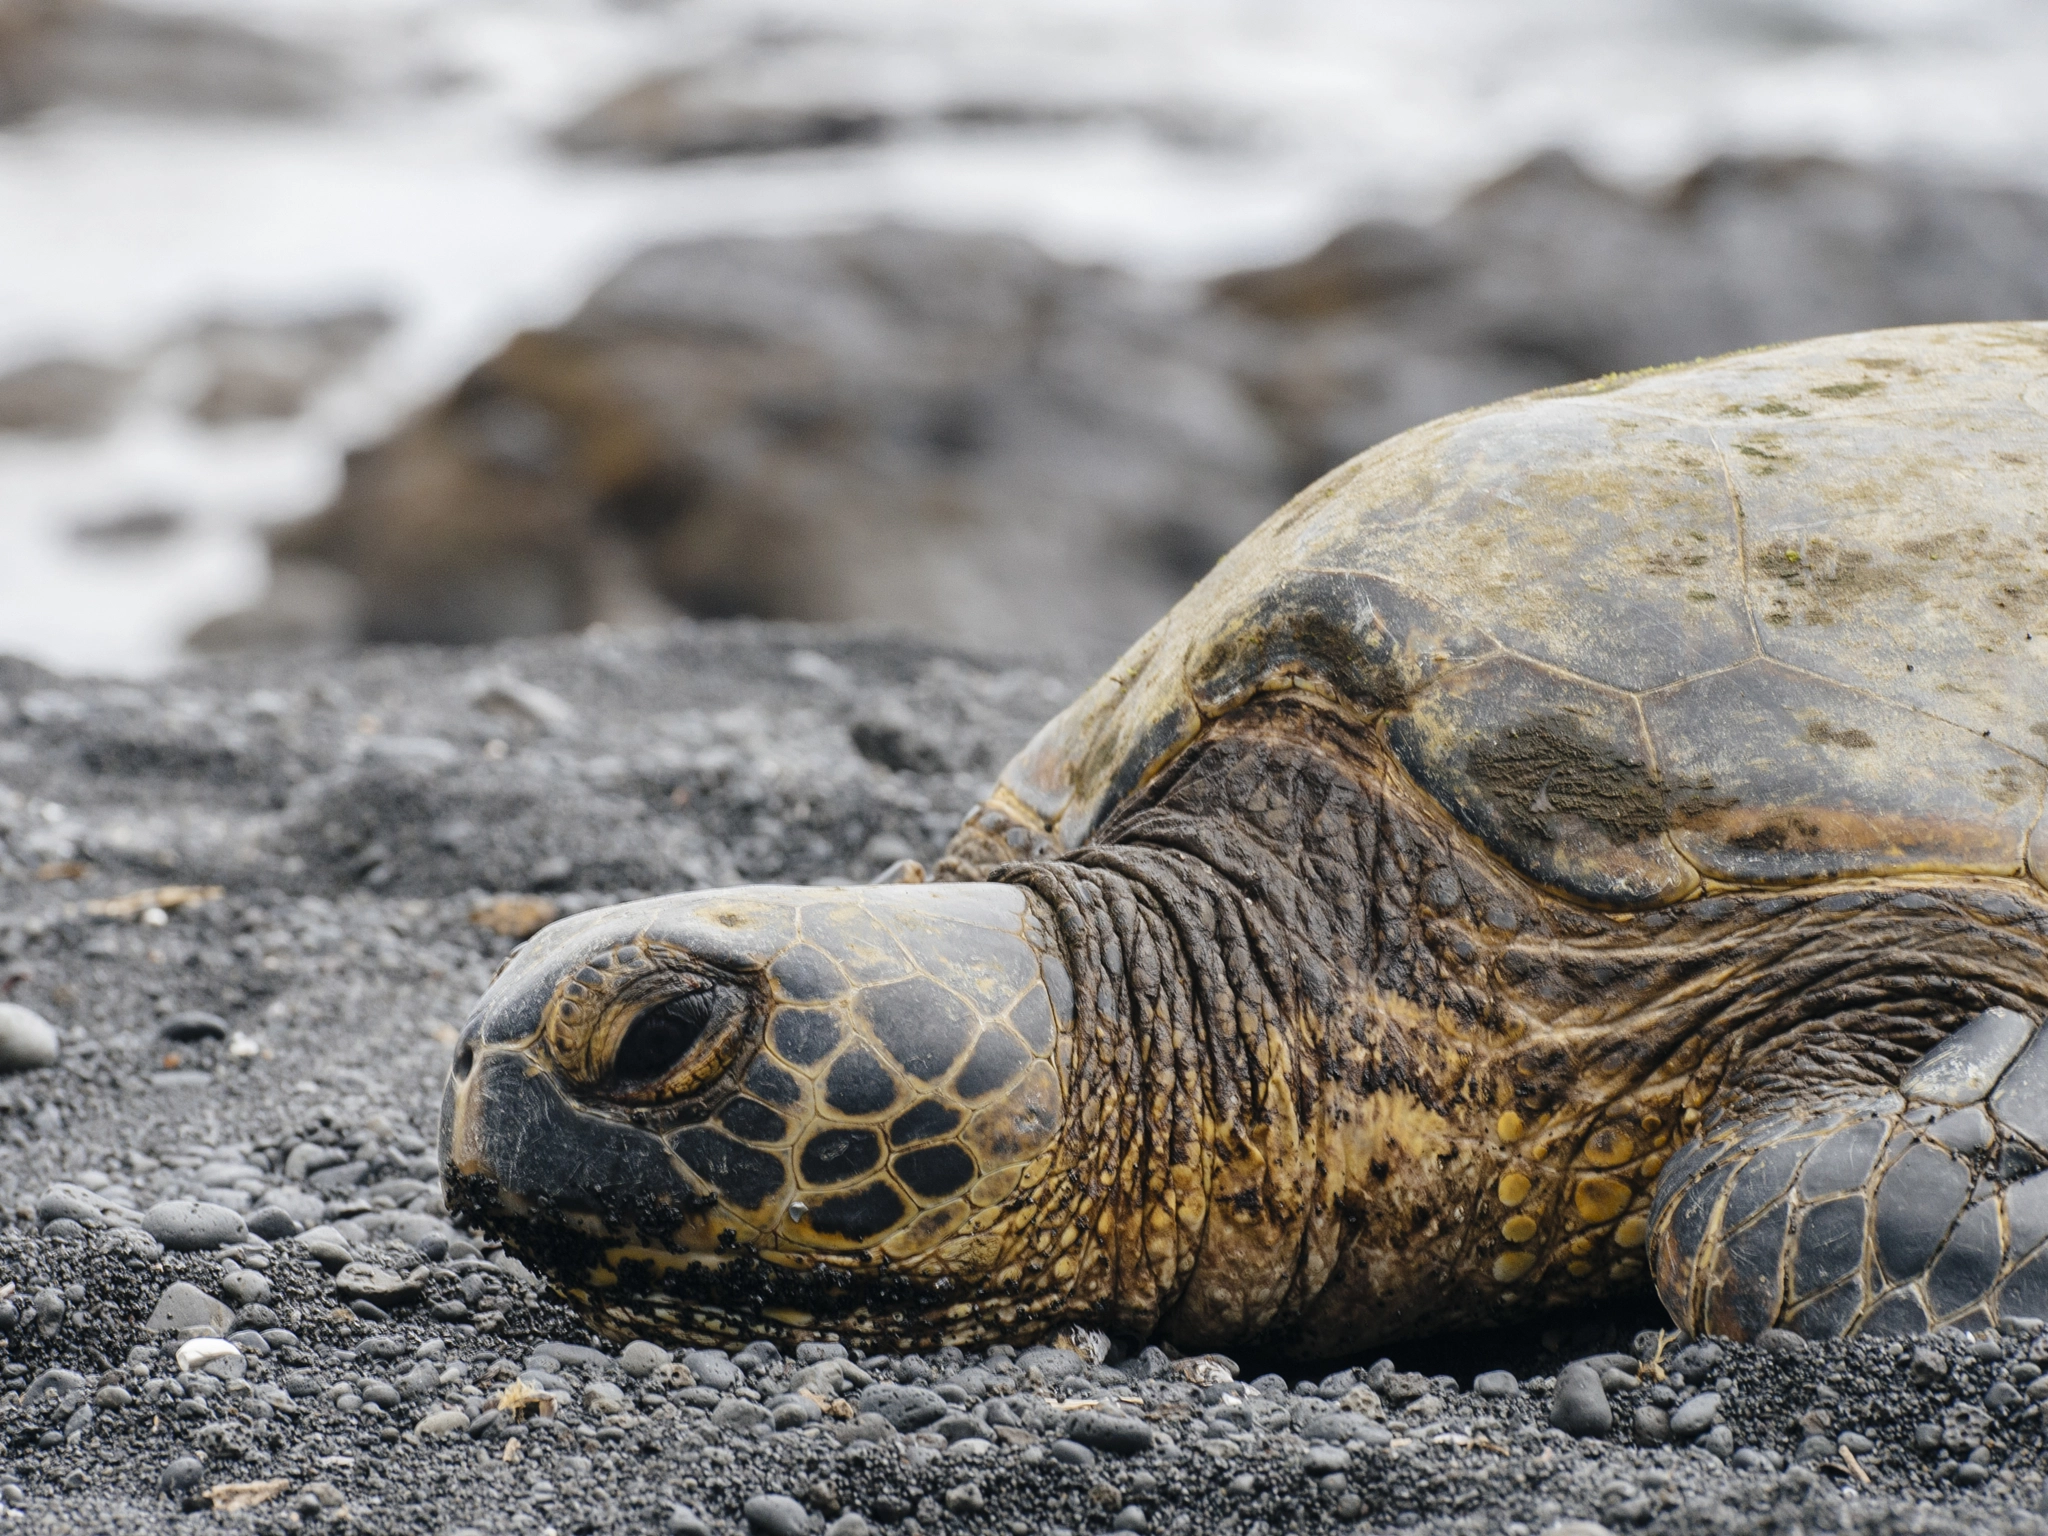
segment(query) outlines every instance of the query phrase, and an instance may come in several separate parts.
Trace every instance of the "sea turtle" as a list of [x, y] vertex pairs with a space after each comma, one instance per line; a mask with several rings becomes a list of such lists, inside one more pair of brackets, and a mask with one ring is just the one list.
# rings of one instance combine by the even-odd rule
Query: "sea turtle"
[[1413, 429], [1334, 470], [1267, 521], [1011, 762], [924, 883], [703, 891], [588, 912], [550, 926], [509, 959], [467, 1024], [446, 1093], [442, 1154], [451, 1206], [500, 1233], [613, 1328], [699, 1338], [831, 1338], [891, 1349], [1045, 1336], [1065, 1326], [1314, 1357], [1656, 1285], [1674, 1320], [1699, 1332], [1901, 1333], [2048, 1313], [2048, 835], [2041, 822], [2048, 767], [2048, 539], [2048, 323], [1888, 330], [1781, 346], [1523, 396]]

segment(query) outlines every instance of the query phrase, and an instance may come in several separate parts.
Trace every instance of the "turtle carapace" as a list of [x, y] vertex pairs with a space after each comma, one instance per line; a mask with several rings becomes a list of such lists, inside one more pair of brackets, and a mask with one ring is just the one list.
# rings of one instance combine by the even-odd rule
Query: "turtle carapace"
[[1316, 1358], [1435, 1330], [1493, 1324], [1653, 1284], [1679, 1324], [1722, 1334], [1904, 1332], [2048, 1313], [2048, 835], [2040, 828], [2048, 770], [2048, 613], [2048, 324], [1874, 331], [1529, 395], [1418, 427], [1335, 470], [1274, 515], [1017, 756], [923, 884], [704, 891], [588, 913], [547, 928], [507, 963], [466, 1028], [447, 1093], [442, 1150], [451, 1206], [493, 1228], [614, 1329], [718, 1340], [764, 1335], [898, 1349], [1041, 1337], [1066, 1326]]

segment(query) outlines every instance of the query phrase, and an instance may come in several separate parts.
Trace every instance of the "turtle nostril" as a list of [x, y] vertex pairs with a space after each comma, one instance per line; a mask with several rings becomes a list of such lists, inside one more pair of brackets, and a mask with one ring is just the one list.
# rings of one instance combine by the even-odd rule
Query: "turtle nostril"
[[453, 1078], [458, 1082], [465, 1082], [473, 1068], [475, 1057], [474, 1043], [470, 1041], [463, 1041], [455, 1056], [452, 1066]]

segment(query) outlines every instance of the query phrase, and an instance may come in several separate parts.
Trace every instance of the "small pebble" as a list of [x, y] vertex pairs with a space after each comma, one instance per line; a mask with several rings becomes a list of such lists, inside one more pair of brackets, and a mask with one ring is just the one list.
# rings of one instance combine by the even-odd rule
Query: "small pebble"
[[0, 1002], [0, 1071], [21, 1071], [47, 1068], [57, 1063], [59, 1044], [55, 1029], [37, 1013], [19, 1004]]
[[806, 1536], [809, 1529], [809, 1516], [805, 1506], [795, 1499], [785, 1495], [765, 1494], [751, 1497], [743, 1504], [743, 1513], [752, 1530], [762, 1536]]
[[415, 1425], [415, 1431], [423, 1437], [432, 1438], [444, 1436], [466, 1430], [468, 1422], [467, 1417], [458, 1410], [440, 1410], [423, 1416]]
[[178, 1347], [175, 1358], [178, 1369], [184, 1372], [200, 1371], [217, 1363], [242, 1362], [244, 1357], [236, 1346], [223, 1338], [194, 1338], [186, 1341]]
[[144, 1326], [148, 1331], [183, 1333], [189, 1330], [203, 1330], [217, 1337], [225, 1337], [235, 1322], [233, 1311], [223, 1303], [188, 1282], [176, 1281], [164, 1289]]
[[1711, 1426], [1722, 1400], [1720, 1394], [1713, 1392], [1703, 1392], [1680, 1404], [1670, 1415], [1670, 1428], [1673, 1435], [1681, 1439], [1690, 1439], [1705, 1432]]
[[248, 1233], [243, 1217], [225, 1206], [189, 1199], [163, 1201], [151, 1207], [143, 1216], [143, 1228], [166, 1249], [185, 1252], [210, 1250], [246, 1240]]
[[1553, 1394], [1549, 1418], [1551, 1426], [1578, 1437], [1605, 1435], [1612, 1427], [1612, 1413], [1598, 1373], [1585, 1362], [1574, 1362], [1560, 1372]]
[[629, 1375], [638, 1379], [645, 1379], [672, 1362], [670, 1352], [644, 1340], [634, 1340], [626, 1345], [619, 1355], [619, 1366]]
[[1513, 1372], [1505, 1370], [1496, 1370], [1479, 1373], [1474, 1379], [1473, 1391], [1484, 1398], [1505, 1398], [1517, 1395], [1520, 1390], [1519, 1383]]

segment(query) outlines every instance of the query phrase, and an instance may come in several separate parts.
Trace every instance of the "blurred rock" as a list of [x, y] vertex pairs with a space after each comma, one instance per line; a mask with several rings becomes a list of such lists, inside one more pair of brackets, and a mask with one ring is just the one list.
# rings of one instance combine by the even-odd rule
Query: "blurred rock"
[[0, 375], [0, 432], [67, 438], [93, 436], [109, 427], [132, 376], [127, 370], [84, 359], [50, 357]]
[[[2048, 198], [1942, 185], [1919, 174], [1811, 160], [1718, 159], [1662, 192], [1625, 192], [1551, 153], [1482, 190], [1434, 227], [1364, 223], [1294, 264], [1222, 278], [1200, 305], [1171, 290], [1056, 260], [1015, 239], [886, 228], [832, 236], [715, 239], [657, 247], [630, 261], [563, 327], [519, 336], [444, 399], [350, 462], [342, 493], [326, 511], [275, 536], [279, 588], [258, 610], [207, 626], [197, 644], [288, 636], [465, 642], [684, 613], [884, 623], [937, 640], [1101, 663], [1136, 636], [1291, 489], [1373, 443], [1423, 420], [1532, 388], [1799, 336], [1903, 324], [2048, 314]], [[929, 771], [903, 721], [874, 720], [855, 739], [871, 761]], [[324, 607], [289, 590], [321, 571], [340, 575]]]
[[364, 636], [381, 640], [465, 641], [579, 626], [655, 598], [698, 615], [880, 620], [931, 636], [1031, 650], [1054, 646], [1102, 658], [1124, 645], [1268, 510], [1280, 481], [1274, 443], [1229, 377], [1230, 331], [1117, 274], [1059, 263], [1017, 239], [884, 228], [856, 234], [776, 240], [729, 238], [658, 247], [631, 261], [562, 329], [523, 335], [390, 441], [353, 458], [338, 502], [275, 540], [278, 557], [343, 569], [362, 586]]
[[1131, 126], [1179, 148], [1211, 149], [1244, 143], [1254, 130], [1249, 123], [1222, 120], [1214, 112], [1177, 100], [1043, 99], [1024, 92], [1013, 96], [919, 91], [905, 82], [849, 78], [844, 61], [812, 52], [776, 50], [772, 58], [725, 62], [719, 66], [657, 71], [622, 89], [564, 127], [554, 137], [558, 147], [569, 154], [644, 163], [833, 148], [907, 134], [962, 134], [1076, 129], [1116, 124]]
[[395, 324], [392, 315], [378, 308], [360, 308], [329, 315], [269, 323], [223, 317], [201, 323], [182, 343], [196, 353], [203, 381], [189, 410], [196, 419], [215, 425], [290, 418], [300, 413], [313, 393], [356, 364]]
[[1520, 391], [1803, 336], [1918, 323], [2032, 317], [2048, 312], [2048, 200], [2034, 194], [1955, 187], [1918, 174], [1811, 159], [1716, 158], [1668, 189], [1636, 195], [1598, 181], [1566, 154], [1536, 157], [1427, 230], [1385, 221], [1358, 224], [1298, 263], [1225, 277], [1213, 286], [1219, 303], [1274, 324], [1241, 369], [1246, 383], [1291, 446], [1296, 479], [1307, 479], [1381, 439], [1427, 419]]
[[269, 590], [256, 605], [202, 623], [186, 640], [191, 649], [204, 653], [343, 645], [355, 642], [361, 635], [361, 594], [355, 579], [333, 565], [308, 561], [274, 560]]
[[888, 127], [888, 117], [876, 108], [852, 104], [834, 106], [796, 97], [783, 99], [755, 90], [736, 89], [730, 82], [703, 70], [662, 72], [625, 89], [560, 130], [556, 142], [569, 153], [658, 163], [727, 155], [811, 149], [872, 140]]
[[0, 120], [21, 117], [57, 104], [78, 104], [124, 111], [189, 115], [292, 116], [315, 112], [334, 103], [340, 75], [331, 61], [312, 51], [214, 18], [160, 13], [88, 0], [0, 0]]
[[70, 529], [70, 538], [77, 544], [95, 549], [118, 550], [158, 546], [183, 534], [187, 527], [186, 514], [172, 508], [144, 505], [78, 523]]

